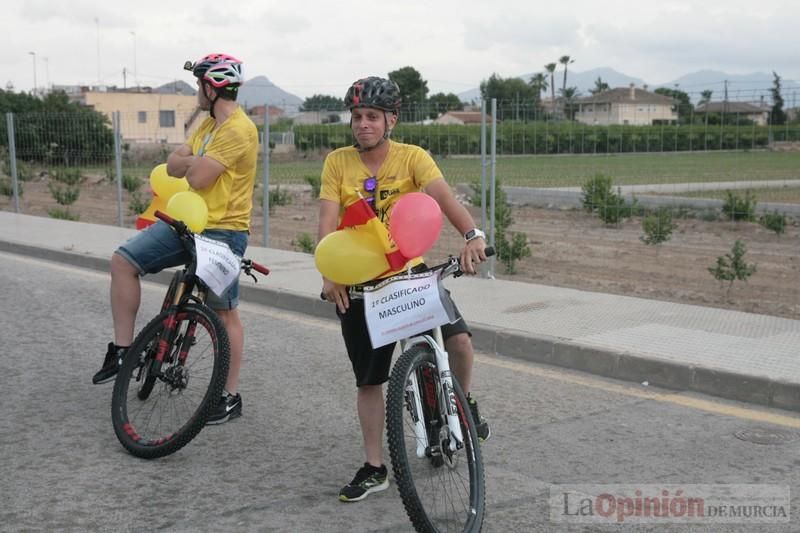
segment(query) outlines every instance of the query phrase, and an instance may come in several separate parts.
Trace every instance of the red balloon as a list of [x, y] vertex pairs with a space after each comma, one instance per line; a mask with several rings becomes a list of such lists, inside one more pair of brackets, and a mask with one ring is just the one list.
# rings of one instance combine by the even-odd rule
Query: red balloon
[[390, 234], [402, 254], [408, 258], [412, 258], [422, 255], [434, 245], [440, 233], [443, 223], [443, 215], [437, 202], [427, 194], [416, 192], [403, 195], [393, 207], [390, 216]]

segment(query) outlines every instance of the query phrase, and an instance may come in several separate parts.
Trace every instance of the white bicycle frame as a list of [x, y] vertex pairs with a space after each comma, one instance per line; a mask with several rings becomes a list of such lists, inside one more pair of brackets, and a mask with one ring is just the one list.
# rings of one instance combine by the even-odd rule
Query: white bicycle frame
[[[449, 447], [451, 451], [455, 451], [463, 446], [464, 439], [459, 419], [458, 408], [456, 401], [452, 373], [450, 369], [448, 353], [443, 349], [444, 344], [440, 326], [433, 330], [433, 336], [423, 335], [414, 337], [400, 341], [401, 352], [405, 352], [409, 347], [420, 344], [427, 344], [434, 352], [441, 385], [441, 389], [437, 391], [446, 408], [446, 416], [450, 437]], [[421, 395], [416, 373], [412, 373], [409, 377], [406, 384], [406, 393], [411, 403], [412, 417], [414, 421], [414, 430], [417, 444], [416, 453], [418, 458], [424, 457], [429, 446], [429, 441], [422, 414]]]

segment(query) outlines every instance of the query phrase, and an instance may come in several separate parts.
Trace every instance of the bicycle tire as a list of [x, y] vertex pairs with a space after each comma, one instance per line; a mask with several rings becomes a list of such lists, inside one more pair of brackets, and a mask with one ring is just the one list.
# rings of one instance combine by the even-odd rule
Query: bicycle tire
[[[224, 325], [216, 314], [204, 305], [189, 302], [175, 314], [175, 335], [158, 377], [152, 374], [155, 353], [154, 346], [160, 343], [167, 323], [171, 318], [169, 312], [162, 312], [144, 327], [127, 351], [115, 381], [112, 399], [112, 421], [117, 439], [130, 453], [140, 458], [153, 459], [174, 453], [190, 442], [204, 427], [209, 415], [221, 396], [227, 378], [230, 354], [230, 344]], [[194, 334], [190, 341], [186, 333], [194, 323]], [[140, 394], [144, 388], [149, 388], [145, 395]], [[183, 351], [187, 352], [182, 363]]]
[[[390, 455], [396, 484], [408, 516], [417, 532], [453, 531], [476, 532], [481, 531], [485, 510], [484, 470], [479, 442], [474, 423], [464, 394], [457, 380], [453, 378], [454, 390], [465, 446], [452, 454], [444, 451], [447, 446], [439, 446], [439, 451], [422, 458], [417, 457], [411, 409], [407, 407], [406, 384], [413, 372], [423, 380], [433, 379], [433, 386], [421, 386], [423, 410], [426, 418], [426, 431], [431, 435], [430, 444], [436, 443], [435, 436], [447, 432], [442, 403], [434, 352], [428, 345], [417, 345], [404, 352], [397, 361], [390, 376], [387, 396], [386, 421]], [[463, 475], [454, 474], [457, 468], [465, 466], [458, 463], [466, 463], [467, 481]], [[451, 489], [464, 492], [457, 499], [443, 493]], [[439, 499], [448, 500], [443, 506], [439, 507]], [[460, 502], [463, 508], [455, 509]], [[436, 391], [432, 399], [430, 391]]]

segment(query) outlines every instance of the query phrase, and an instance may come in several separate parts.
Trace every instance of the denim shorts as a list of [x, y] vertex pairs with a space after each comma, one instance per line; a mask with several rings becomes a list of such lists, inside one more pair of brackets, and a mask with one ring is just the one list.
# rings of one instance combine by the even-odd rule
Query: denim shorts
[[[184, 265], [189, 261], [191, 256], [174, 230], [167, 224], [159, 220], [137, 234], [117, 249], [116, 253], [123, 257], [137, 269], [140, 275], [156, 273], [166, 268]], [[202, 232], [204, 236], [228, 244], [234, 253], [239, 257], [243, 257], [247, 246], [248, 238], [248, 232], [222, 229], [209, 229]], [[225, 310], [234, 309], [238, 306], [239, 296], [239, 284], [237, 278], [220, 298], [210, 290], [206, 301], [208, 306], [216, 310]]]

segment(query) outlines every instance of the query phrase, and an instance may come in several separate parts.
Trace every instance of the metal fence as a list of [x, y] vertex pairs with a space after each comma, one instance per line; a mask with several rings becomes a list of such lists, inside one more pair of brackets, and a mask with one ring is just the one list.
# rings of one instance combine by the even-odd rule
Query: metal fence
[[[749, 246], [751, 257], [760, 262], [759, 273], [742, 285], [751, 309], [790, 317], [800, 309], [800, 235], [800, 122], [773, 125], [768, 113], [762, 120], [745, 113], [702, 114], [678, 109], [676, 123], [596, 125], [567, 120], [565, 115], [513, 102], [492, 102], [466, 116], [431, 107], [406, 108], [392, 137], [397, 141], [418, 144], [430, 151], [450, 183], [484, 229], [499, 230], [509, 247], [518, 234], [518, 259], [494, 264], [490, 275], [516, 271], [517, 279], [577, 287], [591, 274], [598, 290], [702, 303], [710, 288], [718, 283], [707, 270], [739, 240]], [[164, 115], [145, 124], [138, 113], [118, 113], [103, 122], [94, 114], [21, 113], [9, 116], [0, 134], [0, 199], [4, 209], [44, 216], [78, 217], [88, 222], [131, 226], [148, 201], [147, 182], [149, 174], [203, 119], [195, 113]], [[251, 240], [258, 244], [309, 251], [316, 234], [316, 196], [324, 156], [331, 150], [352, 143], [347, 114], [340, 110], [312, 110], [290, 116], [253, 118], [270, 142], [260, 150]], [[459, 249], [459, 236], [449, 228], [431, 254], [442, 255]], [[649, 279], [649, 291], [624, 280]], [[61, 203], [70, 200], [70, 186], [79, 190], [72, 203]], [[767, 303], [758, 306], [759, 290]], [[794, 277], [794, 284], [774, 281]], [[663, 238], [662, 244], [642, 244]], [[717, 297], [713, 304], [728, 305]], [[533, 256], [525, 257], [525, 244]], [[644, 226], [650, 220], [650, 237]]]

